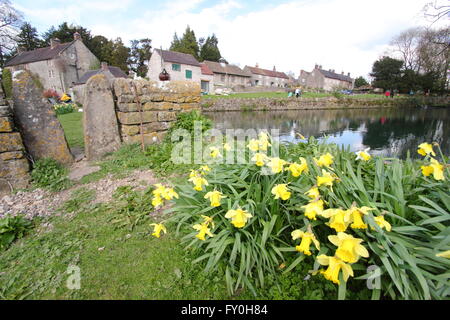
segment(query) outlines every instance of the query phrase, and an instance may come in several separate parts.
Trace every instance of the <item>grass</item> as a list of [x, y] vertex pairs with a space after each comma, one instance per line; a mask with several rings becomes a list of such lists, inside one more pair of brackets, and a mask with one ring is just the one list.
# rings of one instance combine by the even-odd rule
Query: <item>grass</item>
[[70, 147], [84, 147], [84, 140], [83, 125], [82, 121], [83, 113], [81, 112], [76, 112], [60, 115], [58, 117], [64, 130], [67, 141]]
[[[235, 93], [228, 95], [206, 95], [202, 98], [209, 98], [216, 99], [223, 98], [227, 99], [232, 98], [288, 98], [288, 92], [259, 92], [255, 93]], [[323, 93], [306, 92], [302, 93], [302, 98], [316, 98], [327, 97], [331, 97], [334, 95], [331, 93]], [[384, 96], [377, 94], [356, 94], [349, 96], [343, 95], [344, 97], [348, 97], [358, 99], [364, 99], [383, 98]]]

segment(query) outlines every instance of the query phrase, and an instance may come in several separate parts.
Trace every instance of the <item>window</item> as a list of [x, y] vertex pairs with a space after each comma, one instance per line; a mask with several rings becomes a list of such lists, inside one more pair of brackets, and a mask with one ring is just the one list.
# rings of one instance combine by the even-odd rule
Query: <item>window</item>
[[181, 67], [180, 64], [172, 64], [172, 70], [175, 71], [181, 71]]
[[185, 73], [186, 79], [192, 79], [192, 71], [190, 70], [185, 70]]

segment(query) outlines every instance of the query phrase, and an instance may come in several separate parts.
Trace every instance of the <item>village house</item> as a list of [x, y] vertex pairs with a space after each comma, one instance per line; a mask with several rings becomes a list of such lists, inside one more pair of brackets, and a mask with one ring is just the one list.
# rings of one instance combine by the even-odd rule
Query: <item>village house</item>
[[214, 74], [208, 67], [205, 63], [200, 63], [201, 69], [201, 90], [204, 94], [208, 94], [214, 92]]
[[343, 71], [341, 74], [335, 73], [335, 70], [323, 70], [322, 67], [316, 64], [314, 69], [310, 72], [305, 71], [301, 69], [299, 79], [300, 85], [307, 87], [312, 88], [322, 89], [326, 91], [332, 91], [342, 89], [353, 89], [354, 85], [354, 79], [351, 78], [349, 72], [346, 76]]
[[274, 65], [273, 70], [269, 70], [260, 68], [257, 63], [255, 67], [245, 66], [243, 70], [251, 75], [250, 82], [252, 86], [278, 87], [286, 87], [289, 82], [289, 77], [283, 72], [277, 72]]
[[235, 65], [229, 64], [222, 62], [218, 62], [208, 61], [206, 59], [203, 63], [213, 72], [214, 76], [214, 84], [215, 88], [224, 88], [233, 89], [238, 86], [242, 87], [251, 86], [251, 74], [243, 70]]
[[99, 64], [98, 60], [94, 55], [83, 43], [80, 34], [76, 32], [73, 41], [66, 43], [60, 43], [59, 39], [51, 39], [49, 47], [40, 48], [30, 51], [21, 51], [19, 48], [19, 53], [9, 60], [5, 65], [11, 72], [19, 70], [27, 70], [38, 75], [44, 89], [51, 89], [55, 90], [60, 94], [69, 92], [74, 83], [78, 82], [81, 76]]
[[159, 81], [159, 75], [164, 69], [170, 74], [170, 80], [186, 80], [200, 83], [201, 79], [201, 72], [200, 63], [190, 54], [188, 54], [165, 50], [155, 49], [152, 54], [148, 64], [148, 71], [147, 76], [150, 80]]
[[95, 75], [100, 74], [104, 74], [109, 81], [115, 78], [127, 78], [127, 74], [123, 70], [118, 67], [108, 66], [107, 62], [101, 62], [101, 68], [96, 70], [91, 70], [87, 72], [83, 75], [81, 77], [78, 81], [74, 83], [72, 95], [72, 100], [81, 102], [83, 98], [84, 90], [85, 85], [90, 78]]

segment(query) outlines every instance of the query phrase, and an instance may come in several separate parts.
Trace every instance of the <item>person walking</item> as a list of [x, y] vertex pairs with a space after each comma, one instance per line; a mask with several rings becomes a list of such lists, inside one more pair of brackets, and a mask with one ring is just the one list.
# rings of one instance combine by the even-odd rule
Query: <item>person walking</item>
[[391, 95], [391, 98], [394, 98], [395, 90], [392, 90], [390, 97]]
[[296, 98], [298, 98], [300, 95], [300, 89], [298, 88], [296, 88], [295, 93]]

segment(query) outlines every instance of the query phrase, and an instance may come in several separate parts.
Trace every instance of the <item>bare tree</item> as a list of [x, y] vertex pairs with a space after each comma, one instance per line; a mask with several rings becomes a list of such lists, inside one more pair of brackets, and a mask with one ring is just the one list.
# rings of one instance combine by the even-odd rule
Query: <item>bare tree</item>
[[415, 28], [411, 28], [401, 33], [395, 37], [391, 40], [390, 45], [393, 46], [393, 51], [399, 53], [401, 57], [404, 62], [404, 66], [406, 70], [412, 70], [417, 72], [420, 68], [420, 60], [417, 52], [419, 43], [421, 39], [424, 29], [417, 27]]
[[3, 66], [5, 55], [15, 49], [16, 43], [16, 37], [19, 31], [19, 29], [22, 23], [22, 13], [15, 9], [11, 4], [10, 0], [0, 0], [0, 62], [1, 66]]
[[440, 1], [436, 0], [434, 1], [428, 2], [423, 8], [424, 15], [432, 24], [444, 17], [448, 16], [450, 13], [450, 6], [446, 0], [442, 0]]

